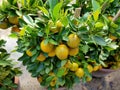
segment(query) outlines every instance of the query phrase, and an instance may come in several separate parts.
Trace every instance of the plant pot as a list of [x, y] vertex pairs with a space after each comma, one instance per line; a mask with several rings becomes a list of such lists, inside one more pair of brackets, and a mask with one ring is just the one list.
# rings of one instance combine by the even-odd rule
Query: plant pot
[[109, 69], [101, 69], [101, 70], [93, 72], [92, 75], [94, 77], [103, 77], [117, 70]]
[[[14, 79], [14, 83], [18, 85], [19, 85], [19, 78], [15, 76]], [[13, 88], [12, 90], [18, 90], [18, 86], [17, 88]]]

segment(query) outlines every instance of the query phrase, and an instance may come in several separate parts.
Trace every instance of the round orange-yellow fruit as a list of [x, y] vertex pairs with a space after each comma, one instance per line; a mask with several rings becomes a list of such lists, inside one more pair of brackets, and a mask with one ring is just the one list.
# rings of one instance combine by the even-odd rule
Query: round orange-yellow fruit
[[72, 67], [72, 63], [70, 61], [69, 59], [65, 65], [66, 68], [70, 69]]
[[37, 79], [40, 84], [43, 80], [43, 79], [41, 76], [37, 78]]
[[103, 69], [102, 68], [102, 65], [99, 65], [99, 70]]
[[78, 34], [70, 34], [68, 37], [67, 45], [71, 48], [77, 48], [78, 47], [80, 43], [80, 38], [76, 35]]
[[58, 33], [60, 31], [55, 27], [50, 27], [50, 31], [54, 33]]
[[47, 53], [51, 52], [54, 47], [54, 45], [50, 43], [47, 43], [46, 45], [45, 40], [44, 40], [40, 43], [40, 47], [43, 52]]
[[51, 76], [55, 76], [55, 73], [54, 72], [50, 72], [49, 75]]
[[110, 39], [115, 40], [117, 39], [117, 37], [111, 34], [109, 36]]
[[52, 51], [48, 53], [49, 58], [50, 57], [54, 57], [55, 55], [55, 49], [52, 50]]
[[20, 32], [20, 30], [17, 26], [13, 26], [12, 28], [12, 32]]
[[77, 63], [73, 62], [72, 65], [73, 66], [69, 69], [72, 71], [76, 71], [78, 69], [79, 65]]
[[32, 55], [32, 53], [29, 48], [27, 51], [26, 49], [26, 54], [31, 57]]
[[41, 62], [45, 60], [46, 58], [44, 54], [43, 53], [39, 53], [41, 54], [37, 57], [37, 60], [41, 61]]
[[55, 86], [56, 85], [57, 77], [54, 77], [50, 83], [50, 86]]
[[68, 69], [66, 69], [64, 73], [64, 76], [68, 74]]
[[18, 25], [19, 24], [18, 20], [18, 16], [9, 16], [8, 19], [8, 21], [12, 24]]
[[87, 68], [90, 73], [93, 72], [93, 68], [89, 63], [87, 67]]
[[75, 48], [69, 48], [69, 54], [70, 56], [74, 56], [78, 54], [79, 50], [79, 47]]
[[78, 68], [75, 73], [75, 75], [79, 77], [80, 78], [84, 76], [84, 70], [82, 68]]
[[92, 80], [92, 77], [86, 77], [86, 81], [89, 82]]
[[62, 27], [62, 24], [60, 20], [59, 19], [56, 23], [56, 27], [59, 31]]
[[93, 71], [95, 71], [99, 70], [99, 67], [101, 66], [97, 65], [93, 67]]
[[7, 29], [8, 27], [8, 26], [7, 22], [0, 22], [0, 29]]
[[62, 45], [58, 45], [55, 50], [56, 56], [61, 60], [67, 59], [69, 53], [69, 49], [68, 48], [65, 44], [60, 44]]

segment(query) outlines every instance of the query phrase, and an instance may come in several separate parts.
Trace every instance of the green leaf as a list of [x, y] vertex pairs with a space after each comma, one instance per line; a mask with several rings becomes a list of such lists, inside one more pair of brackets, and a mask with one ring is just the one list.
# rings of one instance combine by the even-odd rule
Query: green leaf
[[18, 37], [16, 33], [12, 33], [8, 36], [12, 38], [17, 38]]
[[63, 86], [65, 83], [65, 79], [61, 78], [58, 78], [57, 83], [59, 85]]
[[23, 18], [26, 23], [32, 25], [33, 27], [33, 23], [34, 23], [32, 18], [28, 15], [24, 15]]
[[50, 76], [47, 78], [46, 79], [47, 84], [49, 84], [54, 77], [55, 76]]
[[50, 39], [49, 42], [54, 45], [58, 45], [58, 42], [52, 39]]
[[48, 16], [49, 14], [49, 12], [47, 11], [48, 10], [43, 7], [38, 6], [38, 7], [44, 14]]
[[63, 2], [58, 3], [54, 8], [53, 11], [53, 15], [56, 20], [60, 17], [60, 10], [62, 6]]
[[18, 61], [22, 61], [26, 59], [27, 59], [31, 58], [29, 57], [25, 54], [19, 58]]
[[109, 51], [117, 49], [119, 47], [115, 42], [111, 42], [113, 43], [108, 44], [105, 48]]
[[84, 53], [86, 54], [88, 52], [89, 48], [89, 46], [87, 45], [85, 45], [80, 48], [83, 52]]
[[7, 66], [11, 66], [12, 64], [10, 62], [6, 61], [0, 61], [0, 66], [6, 67]]
[[45, 70], [46, 73], [48, 74], [51, 70], [48, 66]]
[[36, 53], [36, 54], [32, 56], [31, 61], [34, 62], [38, 56], [39, 54], [39, 52]]
[[99, 59], [102, 60], [107, 60], [107, 59], [109, 55], [109, 53], [107, 52], [101, 51], [101, 53], [99, 55]]
[[64, 26], [66, 27], [68, 24], [68, 20], [66, 16], [63, 16], [60, 21], [61, 21]]
[[99, 22], [95, 23], [95, 28], [102, 28], [104, 26], [103, 22]]
[[93, 38], [96, 44], [97, 43], [98, 45], [105, 46], [106, 46], [106, 42], [105, 41], [102, 37], [98, 36], [94, 36]]
[[100, 5], [96, 0], [92, 0], [92, 4], [93, 12], [93, 17], [95, 21], [97, 21], [99, 17], [100, 12], [101, 14], [101, 9]]
[[61, 63], [61, 67], [65, 65], [67, 61], [68, 60], [62, 60]]
[[92, 5], [93, 11], [95, 11], [99, 9], [100, 9], [100, 5], [96, 0], [92, 0]]
[[50, 32], [50, 28], [49, 30], [50, 25], [47, 25], [45, 29], [45, 32], [48, 38], [48, 36]]
[[53, 9], [58, 2], [58, 0], [48, 0], [48, 2], [50, 7], [50, 11], [53, 11]]
[[105, 68], [107, 66], [104, 62], [100, 60], [100, 62], [99, 60], [100, 64], [104, 66]]
[[93, 17], [95, 21], [97, 21], [99, 17], [100, 11], [99, 9], [93, 12]]
[[36, 63], [32, 63], [34, 64], [31, 64], [27, 66], [27, 69], [30, 73], [30, 71], [36, 69], [37, 67]]
[[62, 77], [64, 74], [66, 70], [66, 68], [59, 68], [57, 74], [56, 73], [57, 77]]
[[45, 64], [41, 63], [38, 68], [36, 72], [39, 72], [43, 70], [44, 69], [44, 65]]

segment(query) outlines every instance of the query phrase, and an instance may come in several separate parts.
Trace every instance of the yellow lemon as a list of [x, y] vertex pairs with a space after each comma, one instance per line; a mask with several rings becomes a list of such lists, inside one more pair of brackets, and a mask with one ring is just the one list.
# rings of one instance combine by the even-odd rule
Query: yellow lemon
[[66, 68], [70, 69], [72, 67], [72, 63], [70, 61], [69, 59], [65, 65]]
[[89, 64], [87, 67], [87, 68], [90, 73], [93, 72], [93, 67]]
[[8, 26], [7, 22], [0, 22], [0, 29], [7, 29], [8, 27]]
[[18, 25], [19, 24], [18, 20], [18, 16], [9, 16], [8, 19], [8, 21], [12, 24]]
[[88, 82], [90, 82], [92, 79], [92, 77], [87, 77], [86, 80]]
[[82, 68], [78, 68], [75, 73], [75, 75], [79, 77], [80, 78], [84, 76], [84, 70]]
[[78, 68], [79, 67], [78, 64], [73, 62], [72, 65], [73, 66], [69, 69], [72, 71], [76, 71]]
[[50, 57], [54, 57], [55, 55], [55, 49], [52, 50], [52, 51], [48, 53], [49, 58]]
[[61, 20], [60, 22], [59, 19], [56, 23], [56, 27], [58, 31], [61, 30], [62, 26]]
[[60, 60], [67, 59], [69, 51], [68, 47], [66, 45], [62, 44], [58, 46], [57, 46], [55, 51], [56, 55]]
[[45, 60], [46, 58], [43, 53], [39, 53], [41, 54], [37, 57], [37, 60], [41, 61], [41, 62]]
[[41, 76], [37, 78], [37, 79], [40, 84], [43, 80], [43, 79]]
[[77, 48], [78, 47], [80, 42], [80, 38], [75, 34], [70, 34], [68, 37], [67, 45], [71, 48]]
[[99, 65], [97, 65], [93, 67], [93, 71], [95, 71], [99, 70]]
[[50, 86], [55, 86], [56, 85], [57, 77], [54, 77], [50, 83]]
[[45, 44], [45, 40], [43, 40], [40, 44], [41, 50], [46, 53], [47, 53], [51, 52], [54, 47], [54, 45], [49, 43]]
[[78, 54], [79, 52], [79, 47], [75, 48], [69, 48], [69, 54], [70, 56], [74, 56]]
[[26, 49], [26, 54], [31, 57], [32, 55], [32, 53], [29, 48], [27, 51]]

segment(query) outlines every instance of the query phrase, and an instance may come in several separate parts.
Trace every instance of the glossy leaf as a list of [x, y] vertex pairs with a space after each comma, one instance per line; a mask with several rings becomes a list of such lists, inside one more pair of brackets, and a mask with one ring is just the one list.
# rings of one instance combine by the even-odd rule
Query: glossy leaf
[[53, 15], [56, 20], [60, 17], [60, 10], [62, 6], [62, 2], [58, 3], [54, 8], [53, 11]]
[[42, 12], [48, 16], [49, 14], [49, 12], [43, 7], [38, 6], [38, 7]]
[[105, 41], [102, 37], [98, 36], [94, 36], [93, 38], [96, 44], [97, 43], [98, 45], [105, 46], [106, 46], [106, 42]]
[[33, 23], [34, 23], [32, 18], [28, 15], [24, 15], [23, 17], [24, 21], [28, 24], [33, 25]]
[[61, 68], [59, 69], [58, 69], [57, 73], [57, 77], [62, 77], [65, 72], [66, 68]]

